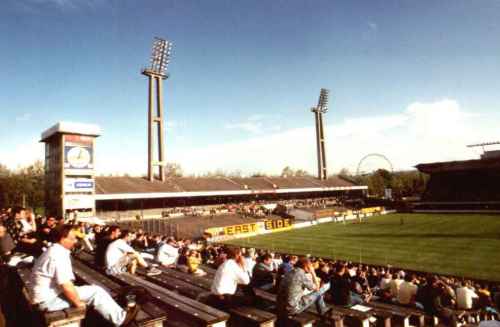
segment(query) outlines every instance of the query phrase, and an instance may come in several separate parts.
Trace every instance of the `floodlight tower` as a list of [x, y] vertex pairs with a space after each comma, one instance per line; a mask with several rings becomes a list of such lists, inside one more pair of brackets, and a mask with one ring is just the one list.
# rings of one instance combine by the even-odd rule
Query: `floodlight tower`
[[320, 91], [319, 101], [317, 106], [312, 108], [311, 109], [315, 116], [316, 137], [317, 149], [318, 173], [318, 179], [322, 180], [327, 179], [327, 165], [326, 161], [325, 140], [323, 118], [323, 114], [328, 111], [328, 104], [329, 90], [322, 88]]
[[[167, 79], [168, 75], [166, 71], [170, 59], [172, 43], [164, 39], [159, 38], [155, 38], [153, 44], [150, 67], [142, 70], [142, 74], [148, 77], [149, 84], [148, 101], [148, 179], [152, 182], [155, 178], [155, 166], [159, 166], [159, 179], [165, 182], [165, 170], [164, 135], [164, 118], [163, 95], [163, 80]], [[156, 127], [157, 133], [158, 144], [154, 142], [154, 131]], [[157, 160], [154, 160], [154, 148], [157, 147]]]

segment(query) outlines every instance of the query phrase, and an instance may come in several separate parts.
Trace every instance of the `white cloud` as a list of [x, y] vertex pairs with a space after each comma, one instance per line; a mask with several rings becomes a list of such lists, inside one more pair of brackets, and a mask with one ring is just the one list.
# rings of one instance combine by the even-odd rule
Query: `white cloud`
[[17, 169], [21, 167], [25, 167], [30, 165], [37, 160], [42, 160], [43, 154], [44, 149], [43, 144], [38, 142], [40, 140], [33, 138], [26, 142], [19, 144], [8, 144], [0, 147], [0, 163], [4, 164], [10, 169]]
[[[387, 156], [396, 169], [408, 169], [419, 163], [426, 162], [469, 159], [478, 157], [478, 150], [467, 149], [466, 144], [484, 141], [496, 140], [498, 133], [491, 117], [484, 117], [470, 113], [462, 109], [457, 101], [448, 99], [431, 102], [413, 102], [398, 113], [368, 117], [348, 118], [341, 122], [325, 126], [328, 168], [330, 172], [338, 172], [343, 166], [354, 172], [360, 159], [370, 153], [379, 153]], [[315, 173], [316, 169], [316, 157], [315, 132], [312, 118], [308, 126], [286, 130], [273, 130], [257, 125], [263, 121], [255, 119], [243, 122], [246, 126], [235, 124], [234, 128], [245, 128], [252, 133], [249, 138], [239, 141], [224, 142], [201, 148], [190, 148], [178, 147], [167, 140], [167, 161], [180, 163], [186, 173], [201, 173], [218, 169], [229, 171], [239, 170], [248, 174], [256, 172], [280, 173], [282, 168], [288, 165]], [[141, 148], [118, 148], [112, 145], [105, 145], [113, 149], [108, 151], [101, 142], [105, 142], [105, 135], [97, 141], [97, 154], [96, 163], [98, 172], [107, 174], [114, 172], [141, 175], [146, 172], [146, 145]], [[36, 158], [43, 158], [43, 147], [35, 139], [31, 142], [22, 144], [10, 152], [8, 148], [0, 147], [0, 161], [11, 167], [29, 164]], [[334, 117], [335, 112], [331, 112], [326, 115], [327, 120]]]
[[239, 122], [231, 122], [224, 125], [224, 128], [234, 130], [239, 130], [247, 133], [258, 134], [270, 133], [279, 131], [282, 128], [278, 124], [280, 117], [277, 115], [271, 115], [255, 114], [250, 116], [244, 120]]
[[261, 122], [251, 121], [246, 121], [248, 122], [234, 123], [229, 123], [224, 126], [227, 129], [238, 129], [243, 131], [257, 134], [262, 132], [262, 127], [263, 127]]
[[[409, 169], [421, 162], [477, 158], [477, 153], [465, 147], [472, 141], [495, 136], [495, 129], [484, 126], [479, 117], [463, 111], [457, 101], [447, 99], [433, 102], [415, 102], [397, 114], [355, 118], [349, 118], [338, 124], [330, 124], [326, 126], [326, 134], [327, 158], [330, 171], [336, 172], [345, 166], [354, 172], [360, 159], [368, 153], [381, 153], [388, 157], [396, 169]], [[314, 174], [316, 168], [315, 143], [315, 133], [312, 120], [310, 126], [263, 135], [258, 135], [242, 141], [217, 144], [201, 149], [193, 149], [179, 153], [175, 161], [181, 163], [186, 171], [196, 173], [212, 170], [219, 168], [228, 171], [239, 169], [247, 173], [258, 171], [277, 173], [286, 165], [307, 170]]]

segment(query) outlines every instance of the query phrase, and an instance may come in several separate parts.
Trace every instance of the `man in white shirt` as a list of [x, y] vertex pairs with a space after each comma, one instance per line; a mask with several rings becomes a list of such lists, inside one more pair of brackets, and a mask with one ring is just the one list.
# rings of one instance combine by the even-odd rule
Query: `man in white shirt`
[[402, 305], [408, 306], [414, 303], [418, 288], [413, 282], [415, 280], [415, 276], [413, 275], [407, 274], [405, 277], [405, 281], [401, 284], [399, 288], [399, 292], [397, 298], [397, 302]]
[[[123, 230], [119, 238], [109, 244], [106, 250], [105, 256], [106, 272], [111, 275], [123, 273], [127, 271], [134, 275], [138, 265], [144, 268], [148, 268], [148, 264], [144, 260], [128, 243], [132, 240], [134, 236], [129, 230]], [[148, 275], [156, 275], [161, 274], [162, 271], [152, 268], [148, 270]]]
[[243, 259], [240, 248], [232, 248], [227, 250], [227, 258], [225, 262], [220, 265], [215, 274], [211, 288], [211, 302], [213, 306], [222, 309], [244, 304], [251, 304], [254, 299], [254, 294], [251, 287], [243, 288], [244, 294], [243, 296], [236, 295], [238, 285], [248, 285], [250, 281], [249, 273], [245, 271]]
[[256, 264], [255, 255], [255, 249], [253, 248], [249, 248], [246, 252], [243, 261], [244, 259], [244, 266], [245, 272], [246, 270], [251, 278], [252, 276], [253, 269]]
[[383, 290], [388, 290], [390, 288], [390, 284], [391, 280], [392, 280], [391, 275], [388, 271], [381, 280], [380, 283], [380, 289]]
[[176, 263], [179, 256], [179, 250], [175, 245], [175, 240], [171, 237], [167, 239], [166, 243], [162, 244], [158, 249], [156, 260], [158, 262], [162, 265], [168, 267], [174, 267]]
[[478, 296], [470, 286], [471, 285], [467, 282], [462, 282], [462, 287], [457, 288], [456, 293], [457, 304], [457, 308], [460, 309], [469, 310], [473, 308], [474, 304], [474, 299], [478, 299]]
[[72, 226], [64, 225], [54, 229], [54, 240], [57, 242], [46, 251], [37, 259], [33, 268], [31, 278], [32, 282], [28, 286], [32, 288], [33, 299], [41, 310], [54, 311], [62, 310], [72, 306], [79, 307], [93, 306], [95, 310], [101, 314], [104, 318], [116, 326], [124, 326], [132, 323], [139, 309], [135, 306], [130, 308], [125, 311], [117, 304], [105, 290], [98, 286], [93, 285], [83, 286], [76, 286], [72, 283], [75, 278], [73, 273], [70, 255], [71, 250], [77, 241], [73, 231]]
[[401, 284], [403, 283], [403, 279], [402, 279], [400, 274], [398, 273], [394, 274], [393, 273], [392, 279], [389, 284], [390, 292], [393, 299], [397, 299], [398, 297], [399, 292]]

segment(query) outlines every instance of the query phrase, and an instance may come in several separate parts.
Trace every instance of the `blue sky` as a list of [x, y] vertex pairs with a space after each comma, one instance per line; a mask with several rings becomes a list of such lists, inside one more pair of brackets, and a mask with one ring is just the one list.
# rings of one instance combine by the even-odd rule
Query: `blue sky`
[[203, 1], [6, 0], [0, 3], [0, 73], [0, 162], [16, 168], [42, 156], [42, 148], [37, 142], [40, 132], [58, 121], [74, 121], [98, 124], [104, 132], [98, 143], [96, 162], [100, 172], [144, 172], [146, 167], [146, 81], [139, 71], [148, 61], [153, 36], [162, 36], [174, 42], [173, 56], [169, 69], [172, 77], [165, 84], [168, 160], [181, 163], [187, 172], [196, 173], [214, 169], [277, 172], [286, 164], [315, 172], [313, 116], [308, 109], [315, 104], [321, 87], [330, 88], [332, 95], [330, 110], [326, 118], [328, 126], [328, 162], [334, 171], [346, 166], [353, 171], [361, 157], [370, 152], [381, 152], [390, 158], [395, 167], [403, 169], [424, 161], [462, 159], [478, 155], [464, 147], [466, 143], [499, 139], [494, 122], [500, 117], [500, 0], [473, 1], [295, 1]]

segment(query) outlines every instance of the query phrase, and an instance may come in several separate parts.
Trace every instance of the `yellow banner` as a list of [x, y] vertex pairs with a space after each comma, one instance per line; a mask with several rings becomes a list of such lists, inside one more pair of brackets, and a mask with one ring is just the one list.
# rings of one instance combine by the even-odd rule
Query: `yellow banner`
[[293, 227], [291, 218], [282, 218], [284, 219], [270, 220], [265, 220], [264, 225], [266, 230], [283, 230], [290, 229]]
[[227, 236], [233, 235], [250, 233], [254, 233], [259, 231], [259, 227], [258, 223], [250, 223], [246, 224], [236, 225], [223, 227], [224, 231], [224, 235], [229, 235]]
[[223, 228], [219, 227], [213, 227], [205, 230], [205, 233], [207, 233], [211, 235], [212, 237], [217, 236], [223, 235], [224, 233], [222, 232], [224, 232]]
[[361, 209], [361, 212], [364, 213], [375, 213], [383, 211], [381, 207], [368, 207], [370, 208], [365, 208]]

